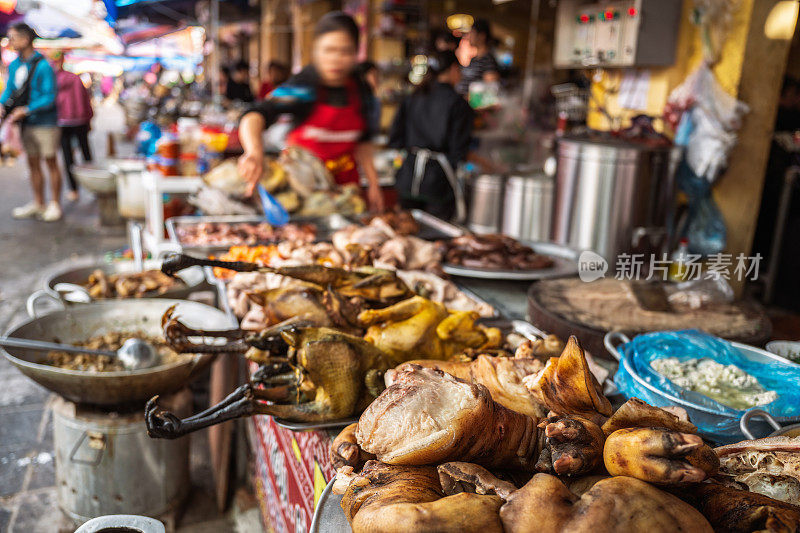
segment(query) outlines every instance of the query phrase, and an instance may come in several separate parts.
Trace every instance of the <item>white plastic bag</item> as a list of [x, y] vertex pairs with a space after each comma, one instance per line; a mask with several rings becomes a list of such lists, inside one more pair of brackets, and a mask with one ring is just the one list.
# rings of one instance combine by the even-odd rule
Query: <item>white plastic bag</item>
[[[679, 130], [683, 134], [677, 136], [675, 142], [686, 147], [686, 161], [694, 173], [713, 183], [726, 165], [729, 152], [735, 146], [742, 116], [749, 111], [749, 107], [726, 92], [718, 82], [706, 62], [702, 62], [698, 68], [685, 79], [683, 83], [673, 90], [668, 100], [669, 113], [680, 120]], [[691, 127], [685, 128], [688, 120]]]

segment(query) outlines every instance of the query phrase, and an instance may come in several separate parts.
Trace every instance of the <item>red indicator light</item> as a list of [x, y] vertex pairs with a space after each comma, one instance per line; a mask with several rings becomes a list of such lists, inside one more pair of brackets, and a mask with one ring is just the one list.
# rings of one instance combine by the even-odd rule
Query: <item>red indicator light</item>
[[633, 17], [636, 16], [637, 12], [636, 8], [632, 7], [631, 6], [628, 10], [628, 12], [629, 16]]

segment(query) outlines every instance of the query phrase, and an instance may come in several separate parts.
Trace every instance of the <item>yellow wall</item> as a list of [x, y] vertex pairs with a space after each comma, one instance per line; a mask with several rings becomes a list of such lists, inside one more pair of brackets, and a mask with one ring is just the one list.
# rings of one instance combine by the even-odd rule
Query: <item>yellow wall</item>
[[[693, 0], [684, 0], [676, 52], [676, 62], [672, 67], [650, 69], [650, 84], [646, 114], [653, 116], [660, 116], [670, 92], [686, 78], [702, 61], [702, 48], [699, 29], [691, 21]], [[712, 68], [719, 82], [729, 93], [735, 96], [741, 75], [750, 17], [754, 0], [741, 0], [732, 19], [727, 39], [721, 48], [720, 61]], [[617, 104], [617, 91], [623, 72], [622, 70], [604, 70], [593, 73], [601, 79], [592, 85], [592, 93], [596, 101], [602, 103], [613, 117], [619, 117], [624, 128], [632, 116], [643, 113], [641, 110], [622, 110]], [[587, 123], [592, 129], [605, 130], [611, 129], [605, 116], [596, 109], [595, 101], [590, 101], [590, 111], [587, 117]]]

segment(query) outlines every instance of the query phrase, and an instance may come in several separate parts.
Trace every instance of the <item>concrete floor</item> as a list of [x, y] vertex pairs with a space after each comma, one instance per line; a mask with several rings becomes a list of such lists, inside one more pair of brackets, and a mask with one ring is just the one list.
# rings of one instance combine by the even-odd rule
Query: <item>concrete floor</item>
[[[83, 193], [79, 202], [65, 205], [63, 221], [51, 224], [34, 220], [16, 221], [10, 215], [13, 207], [26, 203], [30, 198], [24, 162], [20, 161], [13, 167], [0, 167], [0, 245], [0, 332], [26, 319], [25, 300], [30, 293], [43, 286], [43, 280], [51, 273], [65, 266], [95, 257], [100, 258], [106, 252], [128, 246], [124, 229], [99, 228], [97, 221], [97, 208], [91, 194]], [[51, 412], [52, 395], [22, 375], [5, 358], [0, 357], [0, 482], [0, 532], [36, 532], [73, 531], [57, 507], [55, 488]], [[188, 505], [178, 531], [192, 532], [219, 531], [235, 531], [235, 516], [218, 514], [214, 501], [206, 438], [193, 438], [192, 442], [191, 463], [192, 487]]]

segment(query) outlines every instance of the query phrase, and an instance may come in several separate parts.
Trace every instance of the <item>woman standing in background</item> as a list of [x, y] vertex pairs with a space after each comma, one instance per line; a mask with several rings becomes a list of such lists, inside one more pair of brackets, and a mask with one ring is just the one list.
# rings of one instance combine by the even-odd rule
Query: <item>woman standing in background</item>
[[74, 161], [74, 141], [76, 139], [82, 153], [84, 163], [93, 160], [88, 138], [93, 112], [89, 94], [78, 75], [63, 69], [65, 59], [63, 51], [55, 51], [52, 56], [52, 62], [55, 72], [57, 89], [56, 104], [58, 115], [58, 125], [61, 131], [61, 147], [70, 191], [67, 196], [70, 201], [77, 201], [79, 197], [78, 188], [72, 169]]

